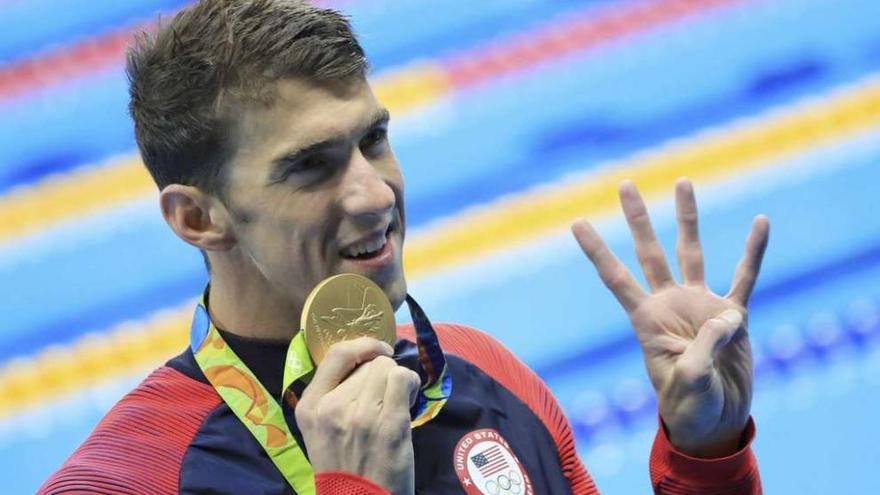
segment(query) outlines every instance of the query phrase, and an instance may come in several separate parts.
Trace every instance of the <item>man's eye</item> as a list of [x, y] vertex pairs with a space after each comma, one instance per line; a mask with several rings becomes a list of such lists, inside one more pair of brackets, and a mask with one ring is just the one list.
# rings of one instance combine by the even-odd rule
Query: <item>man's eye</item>
[[362, 140], [360, 145], [362, 150], [366, 152], [369, 151], [376, 151], [381, 149], [385, 144], [387, 140], [387, 130], [382, 128], [377, 128], [368, 133]]
[[319, 157], [312, 156], [312, 157], [305, 158], [299, 161], [295, 164], [290, 166], [287, 170], [288, 175], [297, 173], [301, 173], [310, 171], [321, 168], [323, 164], [323, 160]]

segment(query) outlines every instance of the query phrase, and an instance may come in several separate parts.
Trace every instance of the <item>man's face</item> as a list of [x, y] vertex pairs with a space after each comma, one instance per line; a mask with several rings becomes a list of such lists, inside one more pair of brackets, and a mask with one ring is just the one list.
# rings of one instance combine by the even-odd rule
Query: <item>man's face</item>
[[311, 290], [326, 277], [342, 273], [357, 273], [368, 277], [384, 289], [396, 309], [407, 294], [402, 268], [402, 248], [404, 235], [403, 182], [398, 163], [387, 140], [388, 112], [377, 102], [367, 82], [356, 80], [331, 86], [294, 79], [279, 82], [274, 102], [269, 106], [249, 105], [237, 115], [236, 153], [229, 165], [225, 203], [232, 214], [239, 257], [248, 276], [262, 277], [268, 289], [300, 308]]

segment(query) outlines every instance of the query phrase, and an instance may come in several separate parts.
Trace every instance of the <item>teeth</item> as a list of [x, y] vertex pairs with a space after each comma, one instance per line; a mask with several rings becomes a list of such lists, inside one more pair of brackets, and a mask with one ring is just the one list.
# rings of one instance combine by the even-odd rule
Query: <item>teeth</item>
[[356, 244], [346, 249], [343, 254], [350, 257], [355, 257], [364, 254], [376, 252], [384, 246], [387, 240], [384, 236], [371, 240]]

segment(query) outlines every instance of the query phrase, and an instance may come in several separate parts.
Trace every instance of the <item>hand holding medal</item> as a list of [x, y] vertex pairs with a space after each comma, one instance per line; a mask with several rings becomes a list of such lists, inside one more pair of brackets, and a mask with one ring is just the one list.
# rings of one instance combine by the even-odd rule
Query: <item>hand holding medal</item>
[[315, 471], [344, 471], [364, 476], [394, 493], [412, 494], [414, 490], [414, 462], [411, 438], [410, 408], [415, 400], [421, 381], [417, 373], [399, 365], [391, 358], [396, 337], [393, 309], [384, 292], [369, 279], [354, 274], [344, 274], [326, 279], [313, 290], [306, 302], [302, 317], [302, 327], [309, 353], [318, 367], [296, 408], [296, 418]]

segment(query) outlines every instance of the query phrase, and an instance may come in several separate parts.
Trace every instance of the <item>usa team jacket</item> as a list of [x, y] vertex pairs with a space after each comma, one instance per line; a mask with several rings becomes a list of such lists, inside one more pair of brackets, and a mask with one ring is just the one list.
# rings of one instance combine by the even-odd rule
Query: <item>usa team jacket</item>
[[[457, 325], [435, 324], [455, 384], [449, 401], [435, 419], [413, 430], [416, 494], [572, 494], [591, 495], [600, 493], [578, 457], [569, 423], [544, 383], [501, 344], [483, 332]], [[189, 349], [154, 372], [115, 405], [73, 455], [41, 487], [38, 494], [214, 494], [281, 495], [294, 493], [262, 448], [222, 400], [200, 371]], [[650, 477], [656, 494], [761, 494], [757, 464], [750, 447], [755, 425], [750, 420], [740, 452], [721, 459], [695, 459], [675, 450], [659, 427], [650, 456]], [[316, 473], [317, 495], [380, 495], [388, 492], [364, 478], [341, 472]], [[275, 362], [278, 384], [265, 384], [269, 391], [280, 390], [280, 376], [286, 347], [248, 349], [232, 346], [263, 382], [275, 379], [263, 378], [254, 365]], [[412, 326], [401, 326], [395, 355], [416, 356]], [[282, 400], [287, 422], [301, 443], [293, 412]], [[400, 363], [414, 368], [415, 363], [403, 359]]]

